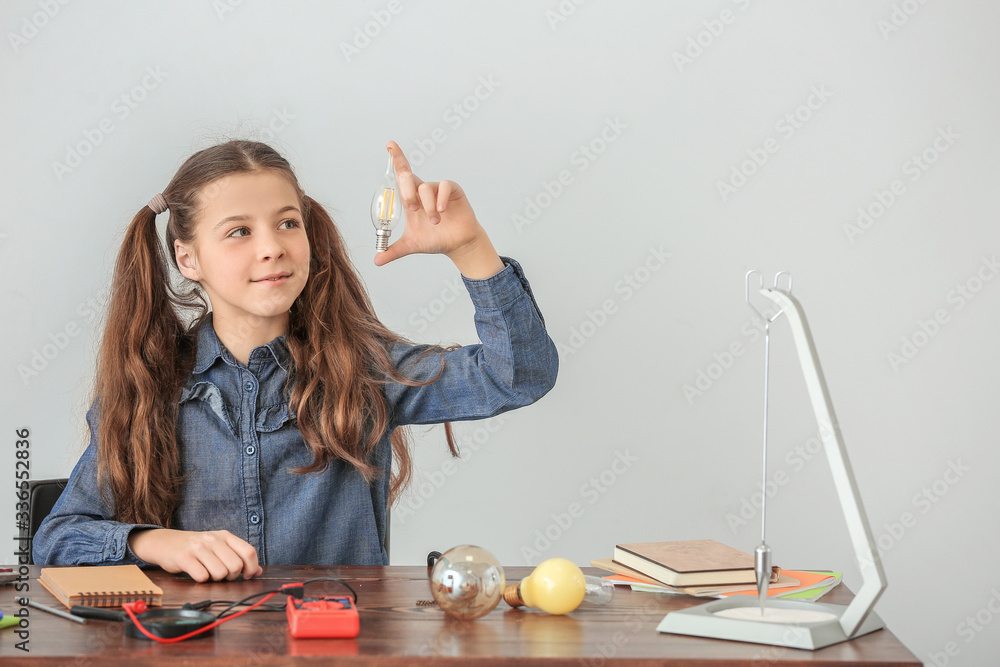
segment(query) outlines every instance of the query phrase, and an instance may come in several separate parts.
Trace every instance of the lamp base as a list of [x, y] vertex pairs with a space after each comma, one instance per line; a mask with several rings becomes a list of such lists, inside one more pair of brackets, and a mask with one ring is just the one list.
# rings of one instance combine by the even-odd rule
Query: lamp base
[[739, 608], [759, 607], [758, 597], [734, 596], [667, 614], [657, 627], [660, 632], [755, 643], [810, 650], [814, 650], [853, 639], [859, 636], [884, 628], [884, 622], [872, 611], [852, 636], [846, 636], [840, 624], [840, 618], [847, 606], [842, 605], [786, 600], [768, 600], [765, 608], [783, 610], [793, 615], [796, 611], [807, 612], [824, 612], [835, 615], [833, 619], [816, 622], [791, 623], [736, 619], [718, 615], [720, 611]]

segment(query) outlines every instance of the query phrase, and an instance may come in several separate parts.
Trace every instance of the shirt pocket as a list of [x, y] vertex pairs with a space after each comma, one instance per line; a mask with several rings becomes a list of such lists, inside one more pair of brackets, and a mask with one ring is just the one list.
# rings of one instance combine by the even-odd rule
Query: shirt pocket
[[179, 403], [183, 404], [188, 401], [197, 399], [208, 405], [212, 413], [227, 426], [235, 438], [237, 434], [236, 427], [225, 402], [221, 391], [214, 383], [206, 381], [201, 381], [189, 387], [185, 387], [182, 391]]

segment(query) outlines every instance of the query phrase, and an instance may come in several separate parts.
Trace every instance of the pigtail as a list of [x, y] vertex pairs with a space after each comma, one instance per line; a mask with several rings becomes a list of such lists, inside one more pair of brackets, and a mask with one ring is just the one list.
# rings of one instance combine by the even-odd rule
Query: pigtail
[[172, 305], [190, 305], [191, 295], [181, 298], [173, 291], [162, 247], [156, 235], [156, 214], [148, 205], [139, 211], [128, 227], [115, 266], [104, 334], [98, 357], [95, 393], [100, 402], [98, 435], [100, 488], [111, 495], [103, 500], [114, 509], [115, 520], [127, 523], [148, 523], [169, 528], [179, 497], [180, 456], [176, 442], [176, 423], [180, 391], [194, 346]]

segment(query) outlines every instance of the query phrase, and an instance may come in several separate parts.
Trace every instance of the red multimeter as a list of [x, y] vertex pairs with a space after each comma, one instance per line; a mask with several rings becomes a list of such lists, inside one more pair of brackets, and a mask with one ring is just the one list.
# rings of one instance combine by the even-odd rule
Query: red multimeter
[[351, 638], [359, 636], [360, 622], [356, 606], [350, 597], [330, 596], [309, 597], [297, 598], [289, 595], [286, 606], [289, 631], [292, 636], [298, 638]]

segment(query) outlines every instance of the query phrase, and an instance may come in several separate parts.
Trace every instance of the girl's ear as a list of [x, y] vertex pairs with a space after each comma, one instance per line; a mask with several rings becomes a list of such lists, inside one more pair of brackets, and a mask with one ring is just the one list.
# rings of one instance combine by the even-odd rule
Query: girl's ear
[[197, 260], [193, 250], [184, 245], [180, 240], [175, 240], [174, 246], [176, 262], [182, 275], [187, 278], [200, 283], [201, 278]]

